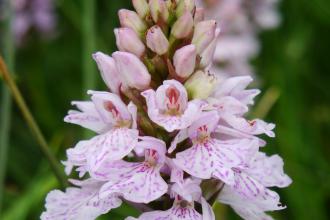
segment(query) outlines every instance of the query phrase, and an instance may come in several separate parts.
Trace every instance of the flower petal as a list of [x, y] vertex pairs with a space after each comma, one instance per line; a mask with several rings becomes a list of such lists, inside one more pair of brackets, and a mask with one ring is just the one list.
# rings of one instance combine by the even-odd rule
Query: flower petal
[[270, 137], [275, 137], [275, 135], [273, 131], [272, 131], [275, 127], [275, 125], [271, 123], [267, 123], [259, 119], [251, 120], [253, 121], [248, 121], [242, 117], [238, 117], [233, 115], [227, 114], [223, 114], [221, 118], [232, 127], [240, 131], [248, 134], [255, 135], [265, 134], [269, 136]]
[[226, 96], [218, 99], [210, 98], [208, 100], [209, 105], [211, 105], [210, 107], [217, 110], [221, 116], [222, 113], [223, 114], [243, 115], [244, 114], [248, 111], [248, 109], [247, 105], [244, 104], [233, 97], [229, 96]]
[[176, 165], [191, 175], [199, 178], [206, 179], [213, 177], [217, 178], [230, 185], [234, 184], [234, 172], [231, 168], [246, 168], [248, 159], [254, 155], [258, 149], [257, 141], [248, 139], [221, 141], [214, 139], [210, 139], [209, 141], [202, 143], [195, 144], [190, 148], [182, 152], [176, 154], [176, 158], [173, 160]]
[[105, 197], [114, 193], [119, 193], [126, 199], [133, 202], [142, 203], [148, 203], [158, 198], [167, 192], [168, 185], [162, 178], [160, 175], [160, 167], [152, 167], [145, 163], [131, 163], [123, 161], [118, 161], [116, 162], [110, 163], [105, 166], [106, 174], [105, 174], [110, 181], [101, 187], [100, 194], [101, 197]]
[[261, 147], [264, 147], [266, 144], [267, 143], [263, 140], [255, 136], [242, 132], [232, 128], [229, 128], [228, 125], [226, 126], [219, 124], [215, 132], [220, 134], [223, 139], [224, 139], [224, 135], [225, 135], [229, 136], [230, 140], [232, 138], [241, 138], [254, 139], [258, 141], [258, 145]]
[[235, 172], [235, 184], [232, 186], [232, 190], [239, 194], [239, 196], [255, 204], [263, 210], [265, 211], [272, 210], [279, 210], [284, 208], [286, 208], [281, 205], [279, 195], [275, 192], [268, 189], [256, 180], [251, 177], [244, 172]]
[[168, 132], [172, 132], [172, 131], [186, 128], [193, 123], [194, 120], [196, 120], [201, 112], [201, 102], [197, 101], [193, 101], [189, 102], [187, 107], [183, 113], [182, 115], [171, 115], [162, 113], [161, 109], [159, 109], [157, 104], [156, 101], [156, 93], [152, 90], [148, 90], [142, 93], [142, 94], [146, 99], [147, 104], [148, 108], [148, 114], [151, 120], [157, 124], [165, 128]]
[[112, 93], [100, 91], [93, 91], [89, 90], [88, 92], [91, 96], [91, 98], [95, 105], [96, 109], [99, 113], [105, 122], [113, 124], [117, 122], [119, 116], [121, 120], [132, 120], [132, 117], [130, 113], [127, 108], [126, 104], [122, 101], [118, 95]]
[[[233, 189], [228, 186], [224, 186], [219, 196], [219, 201], [222, 203], [230, 205], [239, 216], [246, 220], [272, 220], [272, 218], [263, 212], [267, 211], [271, 211], [270, 210], [266, 210], [261, 206], [254, 202], [241, 197], [240, 195], [236, 193]], [[277, 209], [277, 205], [273, 208]]]
[[96, 183], [88, 186], [83, 186], [82, 188], [72, 187], [67, 188], [65, 193], [61, 191], [57, 190], [52, 191], [47, 195], [46, 202], [46, 211], [42, 213], [41, 218], [43, 220], [65, 220], [72, 219], [91, 220], [95, 219], [99, 216], [106, 213], [112, 209], [120, 206], [122, 202], [116, 194], [111, 194], [104, 198], [100, 199], [99, 196], [98, 191], [101, 185], [100, 183]]
[[260, 152], [259, 152], [258, 153], [251, 163], [248, 170], [246, 170], [246, 174], [247, 173], [262, 184], [267, 187], [271, 187], [275, 186], [280, 187], [285, 187], [289, 186], [292, 182], [291, 178], [287, 175], [284, 173], [283, 168], [284, 165], [283, 160], [280, 156], [276, 155], [269, 157], [264, 153]]
[[87, 159], [89, 170], [92, 172], [96, 170], [101, 166], [103, 162], [108, 161], [113, 161], [121, 159], [130, 153], [134, 148], [137, 143], [138, 139], [138, 130], [125, 128], [116, 128], [118, 129], [113, 129], [104, 134], [96, 136], [88, 141], [89, 149], [87, 155]]
[[80, 111], [72, 110], [69, 111], [67, 116], [63, 120], [68, 123], [77, 124], [85, 128], [89, 129], [98, 133], [101, 133], [110, 128], [112, 127], [108, 125], [102, 120], [102, 119], [99, 114], [96, 110], [94, 103], [89, 101], [76, 101], [71, 103], [76, 106]]
[[212, 209], [212, 208], [204, 198], [202, 196], [201, 201], [202, 206], [203, 218], [201, 219], [206, 220], [215, 220], [215, 215]]
[[[147, 212], [143, 214], [138, 218], [136, 219], [141, 220], [203, 220], [201, 215], [193, 208], [191, 207], [183, 208], [179, 207], [181, 206], [175, 205], [171, 209], [164, 211], [157, 211]], [[128, 217], [130, 218], [126, 218], [126, 220], [132, 220], [135, 218]]]
[[231, 96], [235, 98], [244, 104], [253, 104], [254, 102], [253, 100], [255, 96], [259, 94], [260, 92], [259, 90], [255, 89], [246, 90], [246, 87], [253, 81], [252, 77], [248, 76], [240, 76], [236, 77], [233, 77], [229, 78], [220, 84], [214, 95], [216, 98], [220, 98], [226, 96]]

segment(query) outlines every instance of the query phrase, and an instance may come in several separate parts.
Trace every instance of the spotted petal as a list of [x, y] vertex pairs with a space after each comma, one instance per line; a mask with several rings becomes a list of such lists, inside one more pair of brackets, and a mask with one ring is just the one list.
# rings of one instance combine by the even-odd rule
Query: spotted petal
[[132, 121], [132, 116], [127, 107], [125, 103], [121, 100], [119, 96], [113, 93], [106, 92], [100, 91], [95, 91], [89, 90], [88, 92], [91, 96], [91, 98], [95, 105], [95, 107], [98, 112], [102, 118], [106, 123], [114, 124], [120, 120]]
[[175, 164], [186, 172], [193, 176], [204, 179], [208, 179], [212, 177], [217, 178], [230, 185], [234, 184], [234, 173], [232, 168], [242, 167], [241, 168], [247, 167], [246, 162], [254, 153], [258, 148], [256, 141], [252, 140], [245, 139], [241, 140], [236, 140], [220, 141], [215, 139], [211, 139], [208, 141], [203, 143], [199, 143], [195, 144], [190, 148], [182, 152], [176, 154], [176, 158], [174, 160]]
[[233, 115], [227, 114], [221, 116], [221, 118], [229, 125], [233, 128], [242, 132], [253, 135], [265, 134], [269, 136], [270, 137], [275, 137], [275, 135], [273, 131], [272, 131], [275, 127], [275, 125], [271, 123], [267, 123], [259, 119], [251, 120], [253, 121], [248, 121], [242, 117], [238, 117]]
[[284, 208], [286, 208], [281, 205], [279, 195], [275, 192], [268, 189], [256, 180], [251, 177], [244, 172], [240, 171], [236, 171], [235, 174], [235, 184], [230, 188], [242, 198], [256, 204], [257, 206], [261, 208], [265, 211], [272, 210], [279, 210]]
[[[146, 99], [148, 110], [148, 115], [152, 121], [166, 129], [169, 132], [186, 128], [190, 125], [198, 118], [201, 113], [202, 102], [197, 100], [191, 101], [187, 103], [188, 98], [187, 93], [184, 87], [178, 82], [174, 80], [168, 80], [163, 83], [165, 84], [158, 88], [156, 92], [153, 90], [148, 90], [143, 92], [142, 94]], [[166, 89], [170, 89], [170, 85], [171, 86], [175, 87], [175, 95], [171, 96], [166, 93]], [[166, 104], [174, 106], [174, 111], [179, 111], [175, 114], [171, 114], [166, 111], [170, 111], [168, 106]]]
[[74, 124], [77, 124], [85, 128], [89, 129], [98, 133], [101, 133], [110, 128], [112, 127], [110, 126], [104, 122], [97, 111], [93, 102], [87, 101], [77, 101], [71, 103], [76, 106], [80, 111], [74, 110], [70, 110], [64, 120], [66, 122]]
[[98, 176], [93, 176], [96, 178], [104, 178], [109, 180], [109, 182], [102, 186], [100, 193], [100, 197], [105, 197], [114, 193], [119, 193], [126, 199], [133, 202], [142, 203], [148, 203], [158, 198], [167, 192], [168, 187], [166, 182], [162, 178], [160, 174], [160, 167], [154, 167], [144, 162], [138, 163], [131, 163], [123, 161], [118, 161], [111, 163], [107, 164], [104, 168], [105, 173], [99, 173]]
[[248, 109], [247, 105], [244, 104], [233, 97], [229, 96], [225, 96], [218, 99], [217, 99], [211, 97], [208, 99], [209, 107], [211, 110], [215, 109], [219, 112], [220, 116], [221, 114], [225, 114], [242, 115], [248, 111]]
[[[147, 212], [141, 215], [137, 220], [203, 220], [203, 219], [200, 213], [199, 213], [192, 207], [181, 208], [180, 206], [176, 205], [174, 205], [171, 209], [164, 211], [157, 211]], [[133, 220], [137, 218], [135, 218], [129, 217], [125, 219], [128, 220]]]
[[98, 192], [102, 183], [100, 182], [94, 182], [96, 183], [86, 186], [82, 186], [82, 188], [72, 187], [67, 188], [65, 192], [58, 190], [54, 190], [50, 192], [47, 196], [46, 201], [46, 211], [41, 214], [41, 220], [69, 220], [73, 219], [86, 220], [94, 220], [99, 216], [106, 213], [112, 209], [120, 206], [122, 202], [121, 201], [116, 194], [111, 194], [104, 198], [100, 199]]
[[279, 198], [277, 194], [269, 190], [269, 194], [274, 196], [268, 196], [263, 198], [261, 197], [256, 197], [253, 199], [248, 199], [243, 197], [232, 188], [232, 187], [225, 185], [222, 190], [218, 198], [221, 203], [227, 204], [231, 206], [235, 211], [239, 215], [246, 220], [271, 220], [271, 217], [264, 213], [266, 211], [270, 211], [283, 209], [279, 202]]
[[[249, 134], [243, 132], [232, 128], [227, 125], [228, 124], [224, 125], [222, 124], [224, 123], [220, 122], [215, 132], [218, 133], [218, 136], [223, 139], [225, 139], [227, 136], [227, 139], [238, 138], [244, 138], [257, 140], [260, 147], [262, 147], [266, 145], [266, 142], [260, 138], [253, 135]], [[215, 135], [217, 138], [217, 134]]]
[[118, 129], [113, 129], [104, 134], [96, 136], [88, 141], [89, 149], [87, 156], [87, 160], [90, 172], [97, 170], [101, 166], [103, 162], [108, 161], [115, 161], [121, 159], [130, 153], [134, 148], [137, 143], [138, 139], [138, 130], [125, 128], [116, 128]]
[[267, 187], [271, 187], [275, 186], [280, 187], [286, 187], [292, 183], [292, 181], [290, 177], [284, 173], [283, 168], [284, 165], [283, 160], [280, 156], [276, 155], [269, 157], [264, 153], [260, 152], [258, 152], [258, 153], [254, 159], [252, 160], [248, 170], [244, 171], [247, 173], [255, 179], [257, 180], [263, 185]]

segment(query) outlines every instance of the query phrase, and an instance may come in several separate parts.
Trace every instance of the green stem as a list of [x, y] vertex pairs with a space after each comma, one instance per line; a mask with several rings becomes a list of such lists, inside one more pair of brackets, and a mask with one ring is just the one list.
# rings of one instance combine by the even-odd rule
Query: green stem
[[[4, 86], [2, 89], [1, 105], [1, 109], [0, 122], [1, 120], [0, 129], [0, 214], [2, 207], [2, 203], [4, 200], [5, 182], [7, 158], [8, 154], [9, 138], [10, 134], [11, 110], [12, 103], [8, 89]], [[4, 6], [6, 9], [7, 14], [6, 15], [6, 19], [4, 23], [4, 33], [3, 40], [2, 44], [5, 58], [8, 64], [10, 70], [13, 71], [14, 67], [14, 45], [12, 33], [11, 24], [13, 16], [13, 11], [9, 0], [4, 2]]]
[[83, 71], [83, 87], [84, 91], [95, 88], [96, 82], [96, 77], [95, 65], [91, 57], [91, 56], [95, 49], [95, 31], [94, 27], [95, 23], [95, 1], [93, 0], [84, 0], [83, 3], [83, 18], [82, 16], [83, 25], [82, 23], [83, 29], [82, 35], [83, 39], [83, 55], [82, 59], [83, 65], [82, 63]]
[[254, 118], [265, 118], [274, 105], [277, 101], [280, 95], [280, 93], [279, 89], [275, 87], [270, 87], [265, 93], [260, 100], [258, 104], [251, 115]]
[[[96, 83], [96, 77], [95, 65], [91, 56], [94, 51], [95, 53], [95, 31], [94, 27], [95, 25], [95, 0], [83, 0], [82, 26], [82, 35], [83, 51], [82, 55], [83, 83], [83, 92], [86, 94], [86, 91], [90, 89], [95, 89]], [[86, 130], [84, 132], [84, 137], [88, 138], [91, 135], [90, 131]], [[84, 95], [85, 99], [88, 95]]]
[[6, 83], [22, 114], [32, 132], [36, 139], [42, 152], [48, 161], [55, 175], [62, 186], [65, 187], [67, 184], [66, 177], [63, 172], [60, 165], [48, 146], [47, 142], [34, 118], [31, 113], [21, 93], [11, 75], [8, 70], [6, 65], [2, 57], [0, 55], [0, 74], [3, 78], [4, 82]]

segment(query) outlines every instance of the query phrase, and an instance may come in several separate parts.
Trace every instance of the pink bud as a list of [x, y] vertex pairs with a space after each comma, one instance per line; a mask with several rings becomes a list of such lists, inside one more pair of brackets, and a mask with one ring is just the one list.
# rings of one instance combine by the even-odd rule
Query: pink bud
[[214, 38], [204, 51], [202, 53], [200, 56], [201, 56], [200, 67], [203, 68], [207, 67], [208, 66], [212, 63], [214, 54], [217, 44], [218, 38], [220, 31], [220, 30], [218, 27], [215, 32], [215, 36]]
[[147, 45], [151, 50], [159, 55], [163, 55], [164, 54], [168, 51], [169, 43], [166, 37], [159, 26], [155, 25], [149, 29], [147, 33], [146, 40]]
[[101, 52], [97, 52], [93, 54], [93, 58], [96, 62], [99, 69], [101, 73], [102, 79], [103, 79], [105, 83], [111, 91], [112, 92], [119, 94], [119, 90], [121, 83], [120, 76], [118, 73], [115, 62], [113, 58]]
[[179, 17], [183, 15], [186, 11], [191, 12], [192, 12], [195, 7], [195, 0], [180, 0], [178, 3], [177, 10], [176, 8], [176, 13], [177, 17]]
[[195, 46], [191, 44], [183, 47], [176, 51], [173, 58], [173, 61], [177, 75], [183, 78], [188, 78], [193, 72], [195, 68], [196, 58], [196, 50]]
[[192, 41], [192, 45], [193, 44], [196, 46], [197, 54], [201, 54], [204, 49], [209, 45], [214, 38], [215, 37], [216, 21], [212, 20], [206, 20], [208, 21], [203, 21], [196, 24]]
[[142, 19], [138, 16], [136, 12], [124, 9], [120, 9], [122, 10], [119, 10], [118, 14], [121, 26], [124, 27], [132, 28], [136, 33], [142, 33], [147, 29], [146, 25]]
[[179, 39], [187, 37], [192, 31], [193, 27], [193, 18], [190, 12], [186, 11], [182, 16], [178, 18], [178, 19], [174, 24], [172, 28], [171, 33], [175, 38]]
[[166, 2], [163, 0], [149, 0], [149, 4], [150, 10], [151, 15], [154, 21], [155, 22], [157, 23], [160, 18], [164, 21], [167, 22], [167, 21], [169, 17], [169, 13]]
[[140, 61], [140, 59], [133, 54], [126, 52], [117, 51], [112, 54], [113, 57], [116, 63], [116, 66], [119, 73], [123, 79], [123, 83], [129, 87], [135, 88], [139, 90], [143, 90], [147, 88], [148, 88], [149, 85], [151, 80], [151, 77], [147, 69], [144, 64]]
[[205, 12], [204, 8], [199, 7], [197, 8], [196, 8], [194, 16], [194, 24], [198, 24], [196, 23], [203, 21], [205, 16]]
[[132, 53], [139, 57], [141, 57], [145, 50], [145, 46], [138, 36], [135, 31], [130, 28], [118, 28], [114, 30], [114, 31], [116, 39], [116, 43], [118, 48], [120, 51], [124, 51]]
[[148, 13], [149, 12], [149, 8], [148, 4], [146, 0], [132, 0], [133, 6], [137, 13], [141, 18], [145, 18], [145, 17]]

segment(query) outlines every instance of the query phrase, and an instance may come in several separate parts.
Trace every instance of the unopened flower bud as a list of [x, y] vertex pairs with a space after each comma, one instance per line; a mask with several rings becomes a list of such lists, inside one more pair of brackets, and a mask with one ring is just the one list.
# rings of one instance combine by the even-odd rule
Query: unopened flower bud
[[183, 15], [186, 11], [191, 12], [192, 12], [195, 7], [195, 0], [180, 0], [178, 3], [177, 10], [176, 8], [176, 13], [177, 17], [179, 17]]
[[175, 38], [179, 39], [187, 37], [192, 31], [194, 22], [193, 23], [193, 18], [191, 13], [187, 11], [179, 18], [178, 19], [174, 24], [171, 31], [171, 36], [172, 34]]
[[205, 9], [200, 7], [197, 7], [195, 11], [194, 18], [194, 24], [198, 24], [196, 23], [203, 21], [205, 16]]
[[169, 17], [169, 13], [166, 2], [163, 0], [150, 0], [149, 2], [150, 12], [153, 19], [155, 23], [156, 23], [161, 19], [166, 22], [168, 22], [167, 21]]
[[146, 18], [144, 17], [148, 14], [149, 10], [149, 6], [146, 0], [132, 0], [133, 6], [137, 13], [141, 18]]
[[213, 91], [216, 85], [217, 81], [217, 79], [215, 75], [208, 72], [204, 72], [199, 70], [200, 71], [195, 72], [185, 83], [184, 85], [188, 92], [190, 98], [193, 99], [206, 99]]
[[142, 33], [147, 29], [146, 25], [142, 19], [140, 18], [136, 12], [124, 9], [120, 9], [122, 10], [119, 10], [118, 14], [121, 26], [124, 27], [132, 28], [136, 33]]
[[136, 33], [133, 29], [129, 28], [118, 28], [114, 30], [114, 31], [116, 39], [116, 43], [118, 48], [120, 51], [124, 51], [132, 53], [139, 57], [141, 57], [145, 50], [145, 46]]
[[208, 21], [203, 21], [196, 24], [192, 41], [192, 43], [196, 46], [197, 54], [201, 54], [203, 50], [207, 47], [214, 38], [215, 36], [216, 25], [216, 21], [212, 20], [206, 20]]
[[203, 68], [204, 68], [210, 65], [212, 62], [215, 50], [217, 45], [218, 37], [220, 33], [220, 29], [218, 27], [215, 32], [215, 36], [214, 38], [204, 51], [202, 53], [200, 56], [201, 58], [200, 63], [200, 67]]
[[148, 88], [149, 85], [151, 80], [151, 77], [147, 69], [140, 59], [133, 54], [126, 52], [122, 52], [118, 51], [113, 53], [113, 57], [116, 63], [117, 69], [119, 73], [123, 79], [123, 83], [129, 87], [135, 88], [139, 90], [143, 90], [147, 88]]
[[101, 73], [101, 76], [105, 83], [108, 87], [113, 93], [119, 94], [119, 90], [121, 83], [120, 76], [117, 70], [115, 62], [113, 58], [101, 52], [97, 52], [93, 54], [93, 58], [96, 62], [99, 69]]
[[149, 29], [147, 33], [146, 40], [147, 45], [151, 50], [159, 55], [163, 55], [164, 54], [168, 51], [169, 45], [169, 43], [166, 37], [159, 26], [155, 25]]
[[183, 47], [177, 50], [174, 55], [173, 60], [176, 74], [182, 78], [188, 78], [193, 72], [195, 68], [196, 58], [196, 50], [195, 46], [191, 44]]

